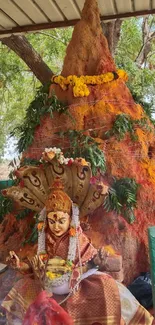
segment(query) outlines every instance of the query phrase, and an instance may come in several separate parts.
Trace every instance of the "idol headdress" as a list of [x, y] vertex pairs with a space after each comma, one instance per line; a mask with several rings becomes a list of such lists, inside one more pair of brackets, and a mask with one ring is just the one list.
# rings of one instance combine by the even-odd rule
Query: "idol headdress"
[[[55, 179], [59, 179], [64, 186], [64, 192], [70, 197], [71, 201], [77, 204], [79, 208], [80, 218], [85, 216], [91, 213], [103, 204], [108, 188], [103, 182], [91, 184], [91, 168], [89, 163], [82, 158], [77, 158], [74, 160], [71, 158], [64, 158], [63, 154], [59, 148], [50, 148], [45, 150], [42, 157], [42, 164], [39, 166], [25, 166], [20, 168], [16, 171], [16, 175], [19, 180], [19, 184], [2, 191], [3, 195], [11, 198], [24, 207], [34, 211], [39, 212], [45, 207], [46, 202], [51, 190], [51, 185]], [[50, 200], [46, 208], [50, 210]], [[65, 209], [68, 209], [67, 205]]]

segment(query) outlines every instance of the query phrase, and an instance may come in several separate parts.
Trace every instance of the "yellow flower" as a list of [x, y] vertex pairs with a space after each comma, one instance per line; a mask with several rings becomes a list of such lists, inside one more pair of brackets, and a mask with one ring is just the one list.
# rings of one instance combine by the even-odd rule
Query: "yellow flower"
[[[59, 85], [63, 90], [66, 90], [68, 85], [74, 86], [73, 87], [73, 91], [74, 97], [85, 97], [89, 96], [90, 92], [87, 86], [88, 85], [100, 85], [104, 83], [110, 82], [114, 80], [114, 74], [113, 72], [109, 72], [96, 76], [87, 76], [89, 75], [83, 76], [83, 75], [79, 77], [75, 75], [70, 75], [67, 77], [66, 78], [60, 75], [61, 76], [53, 76], [51, 81]], [[118, 76], [126, 81], [128, 80], [128, 77], [125, 71], [118, 69], [117, 72]]]
[[119, 69], [118, 71], [117, 69], [117, 73], [119, 77], [120, 79], [121, 77], [124, 81], [128, 81], [128, 77], [127, 73], [123, 70]]
[[145, 159], [142, 163], [143, 169], [144, 167], [147, 171], [149, 175], [150, 179], [154, 184], [155, 182], [155, 163], [147, 159]]
[[47, 273], [46, 271], [46, 276], [51, 280], [53, 280], [59, 277], [61, 277], [61, 274], [57, 273], [55, 273], [48, 271]]
[[110, 245], [108, 245], [104, 247], [105, 251], [111, 255], [115, 255], [116, 253], [112, 246]]

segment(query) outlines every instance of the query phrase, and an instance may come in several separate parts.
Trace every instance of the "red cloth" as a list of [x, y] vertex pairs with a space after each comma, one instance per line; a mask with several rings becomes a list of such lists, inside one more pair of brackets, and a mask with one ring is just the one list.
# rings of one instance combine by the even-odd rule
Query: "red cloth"
[[32, 324], [39, 325], [45, 325], [43, 324], [50, 325], [73, 325], [73, 321], [71, 317], [68, 314], [54, 299], [49, 297], [46, 291], [42, 291], [37, 297], [35, 301], [30, 305], [26, 313], [23, 323], [23, 325], [28, 325]]

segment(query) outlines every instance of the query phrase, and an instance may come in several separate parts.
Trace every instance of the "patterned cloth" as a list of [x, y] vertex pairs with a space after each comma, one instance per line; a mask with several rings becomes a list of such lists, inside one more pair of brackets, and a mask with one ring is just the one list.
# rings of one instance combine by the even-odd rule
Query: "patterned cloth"
[[153, 319], [154, 319], [150, 313], [142, 306], [139, 303], [127, 288], [120, 283], [117, 282], [118, 287], [120, 295], [121, 303], [121, 313], [126, 325], [150, 325], [153, 323]]
[[[82, 280], [77, 291], [67, 299], [67, 295], [54, 295], [53, 297], [68, 313], [72, 318], [75, 325], [141, 325], [151, 325], [153, 320], [149, 313], [138, 304], [134, 300], [132, 305], [132, 294], [129, 298], [128, 290], [123, 286], [116, 283], [112, 277], [104, 273], [98, 272], [94, 274], [90, 275], [86, 278]], [[8, 324], [17, 324], [17, 318], [22, 321], [24, 318], [27, 310], [37, 297], [40, 291], [39, 284], [35, 282], [33, 278], [28, 277], [25, 274], [24, 279], [17, 282], [5, 299], [2, 305], [8, 311], [9, 319]], [[66, 260], [68, 250], [69, 238], [67, 234], [60, 238], [53, 238], [50, 233], [48, 233], [46, 245], [50, 257], [59, 256]], [[96, 250], [89, 242], [88, 238], [81, 232], [80, 237], [80, 248], [82, 264], [86, 264], [92, 257], [96, 255]], [[126, 308], [129, 307], [129, 303], [130, 301], [132, 312], [127, 314]], [[74, 264], [78, 267], [79, 266], [78, 253]], [[16, 316], [16, 321], [11, 323], [11, 315]], [[121, 310], [124, 317], [124, 322], [121, 318]], [[52, 325], [56, 325], [53, 322]]]

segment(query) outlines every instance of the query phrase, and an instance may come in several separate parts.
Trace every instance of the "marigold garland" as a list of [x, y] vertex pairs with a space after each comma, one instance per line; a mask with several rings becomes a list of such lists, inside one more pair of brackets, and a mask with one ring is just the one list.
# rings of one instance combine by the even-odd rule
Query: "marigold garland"
[[154, 161], [148, 160], [150, 159], [145, 159], [141, 164], [143, 168], [147, 171], [151, 181], [154, 183], [155, 183], [155, 165]]
[[128, 79], [127, 73], [123, 70], [118, 70], [115, 72], [109, 72], [99, 75], [93, 76], [83, 75], [79, 77], [75, 75], [71, 75], [67, 77], [64, 77], [60, 75], [58, 76], [53, 76], [51, 80], [52, 82], [53, 83], [58, 84], [63, 90], [67, 90], [67, 89], [69, 85], [73, 86], [73, 91], [74, 97], [85, 97], [89, 96], [90, 92], [89, 87], [88, 89], [87, 85], [101, 85], [105, 83], [110, 82], [118, 78], [120, 78], [124, 80], [125, 81], [129, 80]]
[[71, 227], [69, 231], [69, 235], [73, 237], [76, 236], [76, 229], [73, 227]]
[[38, 222], [37, 228], [40, 232], [42, 230], [44, 226], [44, 222], [40, 222], [39, 224]]

